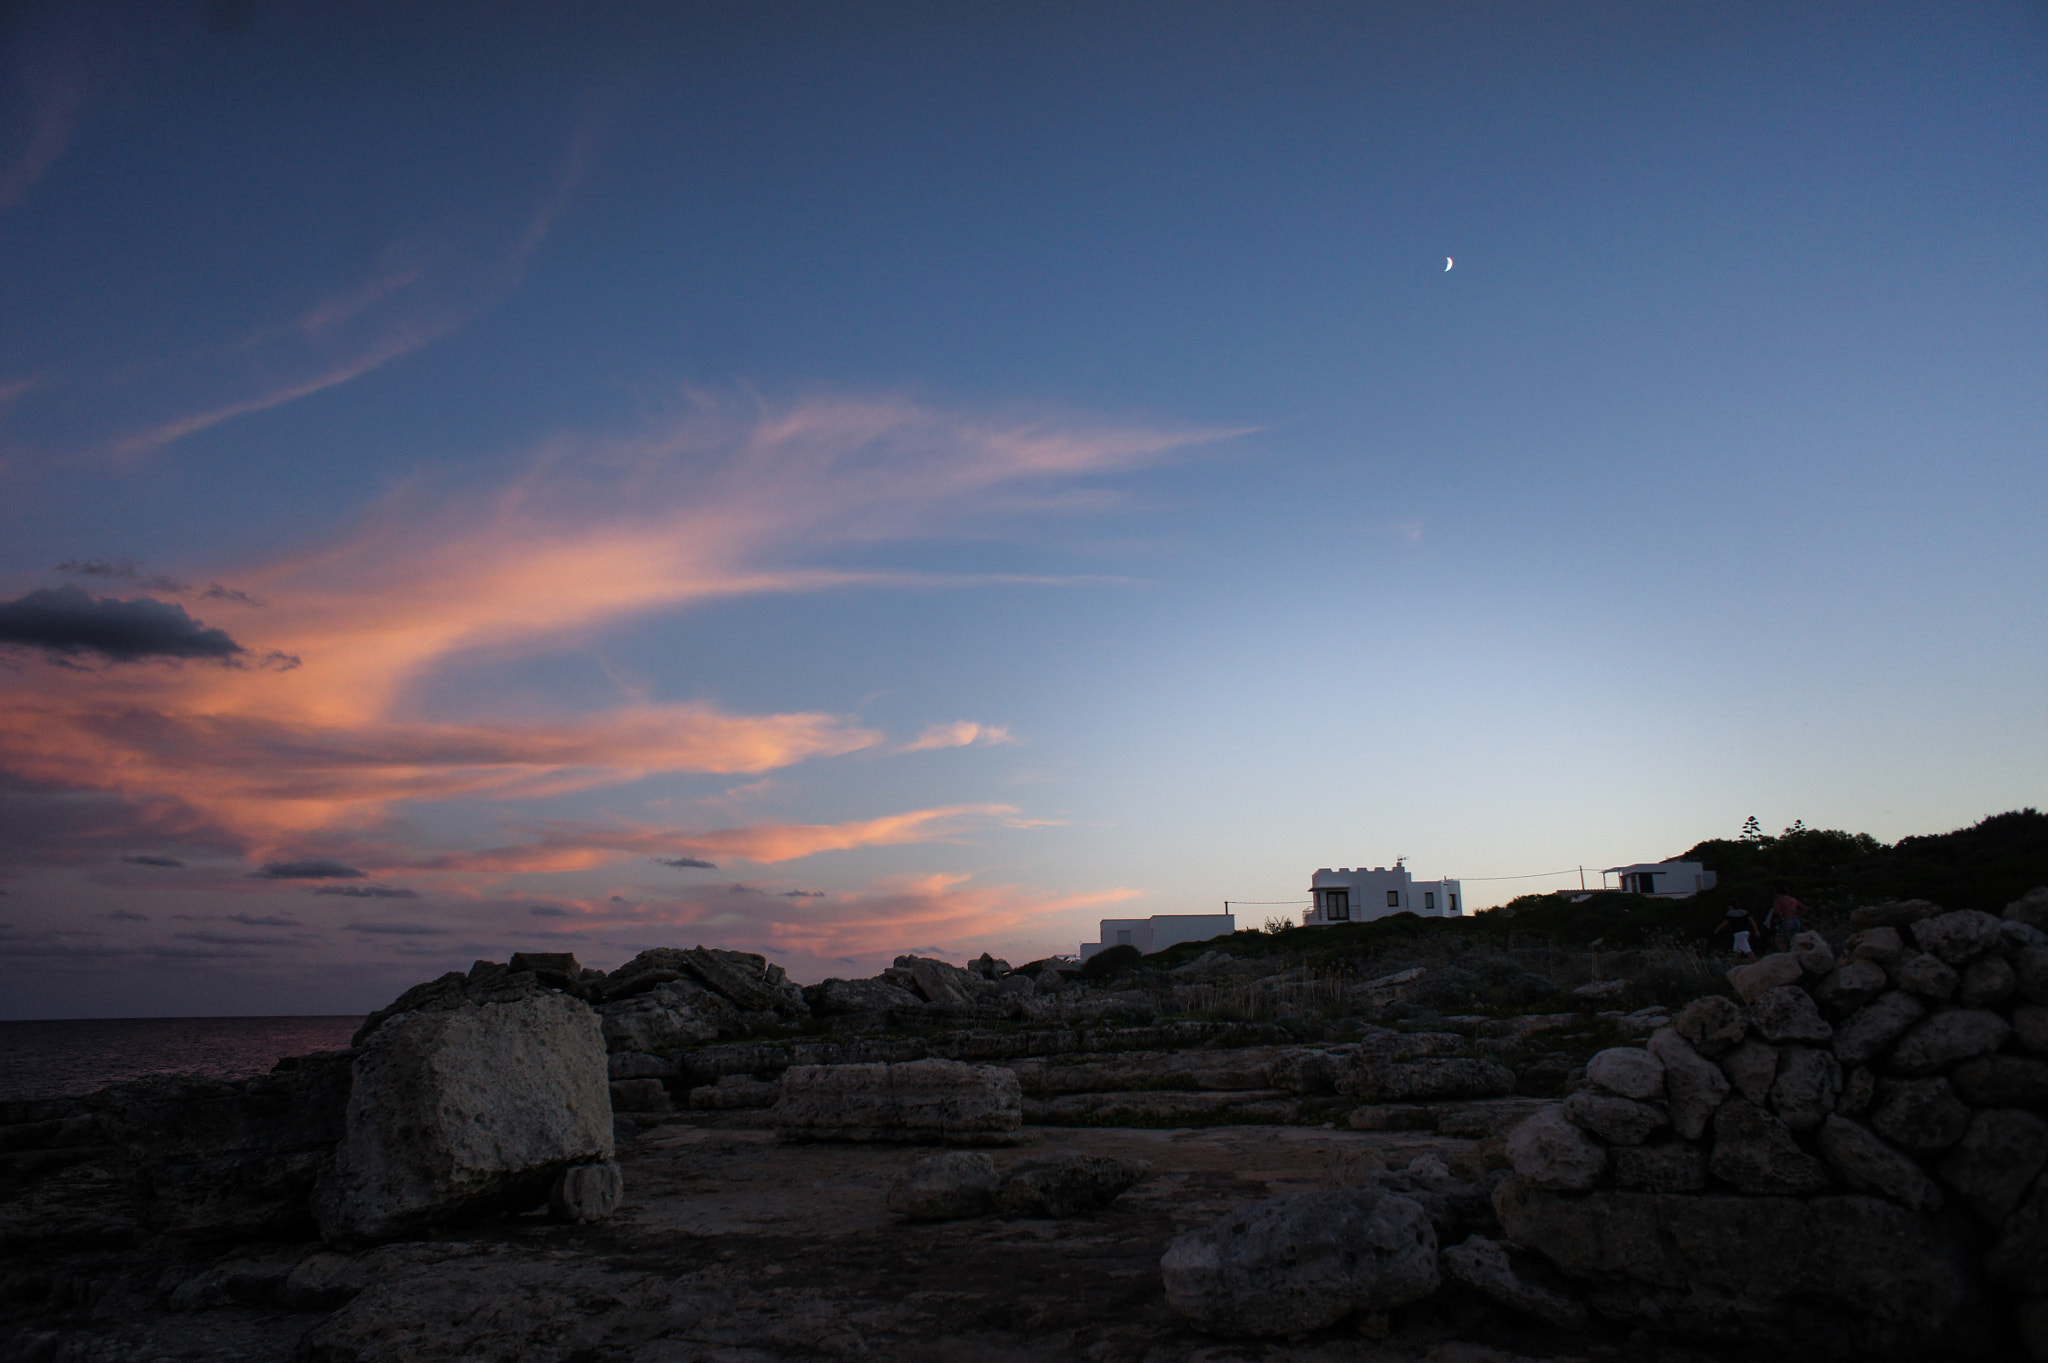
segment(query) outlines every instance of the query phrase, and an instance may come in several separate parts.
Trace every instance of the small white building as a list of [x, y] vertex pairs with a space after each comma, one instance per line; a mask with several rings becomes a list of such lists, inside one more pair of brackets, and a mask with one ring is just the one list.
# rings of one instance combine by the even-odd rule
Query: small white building
[[1234, 914], [1209, 915], [1157, 915], [1144, 919], [1109, 919], [1099, 921], [1100, 941], [1080, 944], [1080, 956], [1084, 961], [1108, 947], [1127, 945], [1137, 948], [1141, 954], [1149, 954], [1183, 942], [1199, 941], [1236, 932]]
[[1310, 892], [1313, 905], [1303, 919], [1305, 927], [1369, 920], [1404, 912], [1430, 917], [1461, 916], [1461, 883], [1456, 880], [1417, 881], [1399, 860], [1394, 867], [1319, 869], [1313, 874]]
[[1715, 886], [1717, 880], [1716, 873], [1705, 869], [1701, 863], [1682, 861], [1668, 861], [1657, 863], [1642, 863], [1603, 869], [1603, 885], [1606, 874], [1620, 875], [1619, 891], [1670, 898], [1685, 898]]

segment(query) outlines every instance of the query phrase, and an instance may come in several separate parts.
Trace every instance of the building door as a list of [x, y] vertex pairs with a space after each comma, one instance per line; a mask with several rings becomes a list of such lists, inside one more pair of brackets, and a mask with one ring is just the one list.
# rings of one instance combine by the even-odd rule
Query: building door
[[1655, 893], [1654, 886], [1655, 873], [1637, 873], [1635, 878], [1639, 892], [1646, 895]]
[[1329, 921], [1349, 920], [1349, 905], [1348, 890], [1328, 890], [1323, 892], [1325, 917]]

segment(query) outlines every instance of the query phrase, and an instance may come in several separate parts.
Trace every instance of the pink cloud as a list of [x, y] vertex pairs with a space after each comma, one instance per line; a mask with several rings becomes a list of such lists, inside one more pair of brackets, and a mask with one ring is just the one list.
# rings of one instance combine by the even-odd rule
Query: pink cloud
[[916, 740], [905, 746], [904, 751], [911, 752], [971, 746], [987, 746], [1013, 743], [1017, 741], [1006, 726], [992, 726], [964, 720], [928, 727]]

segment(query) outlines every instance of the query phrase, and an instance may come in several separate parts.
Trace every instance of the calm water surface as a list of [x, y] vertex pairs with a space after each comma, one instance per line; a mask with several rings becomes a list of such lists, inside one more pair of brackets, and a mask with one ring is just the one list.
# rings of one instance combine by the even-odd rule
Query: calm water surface
[[332, 1016], [0, 1021], [0, 1101], [87, 1094], [114, 1083], [154, 1074], [195, 1074], [218, 1079], [240, 1079], [269, 1071], [279, 1058], [347, 1047], [363, 1015]]

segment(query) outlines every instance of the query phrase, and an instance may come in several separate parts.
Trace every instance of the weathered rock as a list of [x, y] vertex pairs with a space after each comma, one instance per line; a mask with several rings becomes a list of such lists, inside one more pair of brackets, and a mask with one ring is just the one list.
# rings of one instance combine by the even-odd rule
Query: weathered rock
[[1825, 939], [1817, 932], [1808, 931], [1797, 934], [1792, 940], [1791, 951], [1807, 975], [1815, 977], [1825, 976], [1835, 968], [1836, 962], [1834, 954]]
[[2019, 922], [2048, 932], [2048, 886], [2038, 886], [2006, 905], [2002, 916], [2007, 920]]
[[728, 1111], [772, 1108], [780, 1097], [781, 1089], [779, 1081], [764, 1081], [745, 1075], [727, 1075], [719, 1078], [715, 1084], [693, 1087], [688, 1094], [688, 1106], [693, 1110]]
[[1904, 944], [1897, 927], [1872, 927], [1852, 934], [1845, 943], [1845, 959], [1853, 961], [1867, 961], [1885, 967], [1898, 958]]
[[1980, 1218], [1996, 1226], [2017, 1209], [2027, 1189], [2048, 1161], [2048, 1122], [2028, 1112], [2010, 1109], [1993, 1109], [1975, 1112], [1961, 1140], [1941, 1159], [1938, 1168], [1941, 1178], [1967, 1201]]
[[321, 1252], [305, 1257], [294, 1267], [277, 1293], [278, 1302], [294, 1311], [330, 1311], [348, 1302], [380, 1277], [409, 1266], [427, 1266], [476, 1252], [473, 1247], [463, 1243], [418, 1242], [387, 1245], [356, 1254]]
[[1576, 1125], [1599, 1136], [1610, 1144], [1626, 1146], [1638, 1145], [1653, 1131], [1665, 1124], [1666, 1114], [1650, 1104], [1586, 1089], [1570, 1095], [1564, 1102], [1564, 1113]]
[[2013, 1010], [2011, 1021], [2016, 1038], [2023, 1047], [2038, 1054], [2048, 1052], [2048, 1008], [2037, 1004], [2023, 1004]]
[[1852, 1012], [1884, 992], [1890, 983], [1882, 968], [1871, 960], [1849, 960], [1818, 982], [1814, 991], [1819, 1000], [1838, 1014]]
[[354, 1243], [399, 1238], [432, 1223], [534, 1206], [544, 1200], [557, 1175], [569, 1166], [612, 1159], [613, 1141], [604, 1049], [595, 1013], [574, 998], [552, 993], [501, 1003], [395, 1016], [372, 1036], [354, 1060], [345, 1134], [314, 1191], [313, 1207], [322, 1235], [331, 1242]]
[[1628, 1147], [1618, 1146], [1607, 1151], [1616, 1184], [1620, 1187], [1652, 1192], [1695, 1192], [1705, 1187], [1706, 1157], [1700, 1146], [1687, 1142], [1666, 1142], [1657, 1144]]
[[1515, 1087], [1515, 1073], [1496, 1061], [1486, 1059], [1430, 1058], [1411, 1060], [1385, 1060], [1361, 1056], [1356, 1063], [1339, 1074], [1334, 1084], [1338, 1092], [1376, 1102], [1484, 1098], [1510, 1094]]
[[1384, 1311], [1427, 1297], [1439, 1286], [1436, 1237], [1423, 1208], [1408, 1198], [1361, 1189], [1332, 1192], [1304, 1192], [1247, 1204], [1205, 1228], [1176, 1238], [1160, 1262], [1168, 1304], [1200, 1328], [1228, 1336], [1293, 1335], [1326, 1327], [1359, 1310]]
[[1821, 1191], [1831, 1182], [1822, 1164], [1800, 1149], [1786, 1126], [1762, 1107], [1740, 1098], [1731, 1098], [1717, 1109], [1714, 1122], [1715, 1143], [1708, 1167], [1711, 1173], [1744, 1193], [1798, 1195]]
[[1989, 1055], [1970, 1060], [1957, 1067], [1948, 1077], [1959, 1096], [1975, 1107], [1986, 1108], [2021, 1107], [2048, 1108], [2048, 1060], [2012, 1055]]
[[2020, 1206], [2004, 1222], [1998, 1239], [1983, 1259], [1986, 1272], [1994, 1284], [2018, 1296], [2037, 1299], [2048, 1297], [2048, 1180], [2037, 1181]]
[[919, 1158], [911, 1163], [890, 1187], [886, 1201], [888, 1209], [916, 1221], [941, 1221], [983, 1215], [993, 1207], [992, 1196], [999, 1179], [992, 1157], [979, 1151], [946, 1151]]
[[1882, 1141], [1866, 1127], [1840, 1116], [1831, 1116], [1821, 1125], [1818, 1142], [1824, 1156], [1852, 1187], [1888, 1197], [1918, 1211], [1931, 1212], [1938, 1209], [1944, 1199], [1938, 1187], [1913, 1160]]
[[896, 957], [893, 973], [901, 972], [906, 976], [910, 987], [926, 1001], [941, 1004], [970, 1004], [974, 999], [967, 977], [969, 973], [943, 961], [913, 956]]
[[613, 1051], [607, 1058], [607, 1076], [613, 1080], [644, 1079], [672, 1080], [680, 1075], [681, 1067], [676, 1061], [665, 1057], [631, 1051]]
[[819, 984], [805, 988], [804, 994], [813, 1014], [821, 1017], [914, 1010], [922, 1006], [923, 1000], [909, 990], [882, 979], [848, 980], [829, 978]]
[[1866, 1064], [1875, 1059], [1925, 1015], [1925, 1006], [1907, 992], [1894, 990], [1879, 997], [1853, 1014], [1836, 1029], [1831, 1048], [1839, 1060], [1846, 1065]]
[[757, 954], [698, 947], [689, 949], [655, 948], [645, 951], [603, 979], [602, 994], [607, 1001], [618, 1000], [675, 982], [691, 980], [717, 995], [740, 1012], [771, 1012], [781, 1016], [801, 1016], [807, 1012], [801, 989], [791, 983], [783, 969]]
[[1960, 984], [1960, 975], [1954, 968], [1930, 953], [1908, 951], [1902, 953], [1892, 970], [1893, 977], [1900, 988], [1929, 999], [1942, 1001], [1951, 998]]
[[1017, 1076], [1009, 1069], [933, 1059], [896, 1064], [881, 1063], [791, 1067], [783, 1073], [781, 1097], [773, 1111], [777, 1129], [785, 1138], [869, 1141], [939, 1141], [961, 1144], [1008, 1143], [1022, 1124], [1022, 1099]]
[[269, 1074], [234, 1083], [188, 1076], [154, 1076], [109, 1088], [94, 1098], [99, 1136], [125, 1151], [132, 1166], [135, 1209], [145, 1226], [162, 1234], [202, 1238], [291, 1239], [309, 1236], [314, 1230], [309, 1198], [321, 1167], [345, 1129], [352, 1053], [339, 1052], [301, 1058]]
[[660, 1079], [645, 1078], [611, 1081], [609, 1085], [611, 1107], [614, 1112], [653, 1114], [667, 1113], [673, 1110], [673, 1101], [665, 1085]]
[[1666, 1065], [1666, 1089], [1670, 1121], [1678, 1135], [1688, 1140], [1697, 1139], [1703, 1134], [1714, 1110], [1729, 1093], [1729, 1082], [1720, 1069], [1697, 1052], [1673, 1029], [1661, 1029], [1651, 1035], [1647, 1048]]
[[1546, 1109], [1524, 1120], [1509, 1134], [1504, 1150], [1517, 1175], [1537, 1187], [1560, 1190], [1583, 1190], [1595, 1186], [1607, 1165], [1607, 1150], [1587, 1137], [1560, 1107]]
[[478, 960], [467, 974], [454, 971], [410, 988], [390, 1004], [370, 1014], [352, 1038], [351, 1046], [359, 1047], [391, 1018], [410, 1012], [437, 1012], [474, 1004], [508, 1003], [555, 992], [543, 986], [532, 972], [513, 972], [505, 965]]
[[1770, 1088], [1769, 1107], [1794, 1132], [1807, 1131], [1819, 1126], [1835, 1109], [1842, 1087], [1842, 1072], [1838, 1061], [1827, 1051], [1795, 1046], [1788, 1048], [1780, 1055], [1775, 1079]]
[[558, 1176], [548, 1197], [549, 1213], [554, 1220], [581, 1224], [605, 1219], [615, 1212], [623, 1196], [624, 1186], [623, 1172], [615, 1159], [602, 1162], [572, 1166]]
[[2012, 957], [2018, 989], [2021, 995], [2034, 1004], [2048, 1004], [2048, 947], [2028, 947], [2015, 952]]
[[573, 991], [581, 987], [585, 972], [573, 953], [561, 952], [514, 952], [509, 959], [508, 971], [513, 974], [532, 973], [539, 984], [545, 987]]
[[1535, 1318], [1562, 1329], [1584, 1329], [1589, 1314], [1583, 1302], [1569, 1292], [1535, 1279], [1537, 1275], [1554, 1278], [1554, 1272], [1542, 1273], [1548, 1266], [1533, 1256], [1515, 1254], [1515, 1246], [1476, 1235], [1443, 1250], [1439, 1258], [1445, 1275], [1476, 1289], [1504, 1307]]
[[996, 1211], [1011, 1217], [1065, 1218], [1085, 1214], [1107, 1206], [1141, 1179], [1149, 1167], [1149, 1162], [1102, 1156], [1068, 1155], [1024, 1160], [1006, 1171], [993, 1193]]
[[1996, 1014], [1985, 1010], [1959, 1009], [1937, 1013], [1917, 1024], [1902, 1037], [1890, 1056], [1889, 1067], [1897, 1073], [1913, 1076], [1934, 1074], [1970, 1059], [1997, 1051], [2011, 1034], [2011, 1026]]
[[1584, 1005], [1592, 1007], [1610, 1007], [1620, 1004], [1628, 993], [1630, 981], [1618, 979], [1595, 981], [1573, 988], [1570, 992], [1572, 997]]
[[1955, 1097], [1946, 1078], [1880, 1081], [1878, 1102], [1871, 1115], [1870, 1126], [1885, 1139], [1917, 1155], [1926, 1156], [1941, 1152], [1960, 1140], [1970, 1121], [1971, 1111]]
[[1833, 1036], [1833, 1028], [1821, 1015], [1811, 995], [1797, 986], [1782, 986], [1760, 992], [1750, 1005], [1752, 1024], [1758, 1036], [1770, 1042], [1826, 1042]]
[[1772, 989], [1797, 984], [1805, 974], [1796, 955], [1788, 952], [1767, 955], [1754, 962], [1734, 967], [1727, 972], [1727, 977], [1745, 1003], [1753, 1003], [1760, 995]]
[[1534, 1249], [1587, 1289], [1592, 1306], [1614, 1321], [1647, 1329], [1745, 1344], [1757, 1353], [1793, 1352], [1864, 1358], [1873, 1353], [1962, 1358], [1987, 1356], [1995, 1317], [1979, 1286], [1970, 1251], [1947, 1224], [1878, 1198], [1857, 1194], [1797, 1198], [1667, 1194], [1604, 1190], [1581, 1196], [1552, 1194], [1511, 1177], [1493, 1197], [1507, 1239]]
[[1673, 1025], [1681, 1037], [1703, 1056], [1717, 1056], [1741, 1042], [1748, 1029], [1748, 1017], [1733, 1001], [1718, 995], [1709, 995], [1689, 1002], [1673, 1017]]
[[1943, 910], [1926, 900], [1910, 900], [1901, 902], [1896, 901], [1858, 908], [1852, 912], [1850, 922], [1851, 930], [1859, 932], [1877, 927], [1908, 928], [1919, 921], [1939, 915]]
[[1778, 1049], [1751, 1039], [1721, 1057], [1720, 1067], [1737, 1093], [1753, 1103], [1763, 1104], [1768, 1101], [1771, 1086], [1775, 1079], [1779, 1058]]
[[1877, 1079], [1873, 1071], [1866, 1067], [1858, 1066], [1848, 1071], [1844, 1079], [1842, 1092], [1837, 1102], [1837, 1112], [1842, 1116], [1857, 1117], [1866, 1112], [1874, 1101], [1876, 1095]]
[[601, 1004], [602, 1030], [608, 1050], [662, 1056], [711, 1040], [741, 1036], [747, 1029], [739, 1013], [727, 1000], [691, 980], [677, 979]]
[[1598, 1052], [1588, 1060], [1586, 1077], [1588, 1081], [1622, 1098], [1640, 1100], [1662, 1098], [1664, 1091], [1664, 1063], [1647, 1050], [1633, 1047], [1619, 1047]]
[[1992, 915], [1974, 910], [1962, 910], [1923, 920], [1912, 925], [1911, 932], [1917, 946], [1952, 966], [1959, 966], [1985, 952], [1996, 950], [2001, 944], [1999, 920]]
[[2018, 986], [2014, 968], [2001, 956], [1986, 954], [1972, 961], [1964, 968], [1955, 1000], [1965, 1008], [1983, 1008], [2001, 1003], [2012, 995]]

